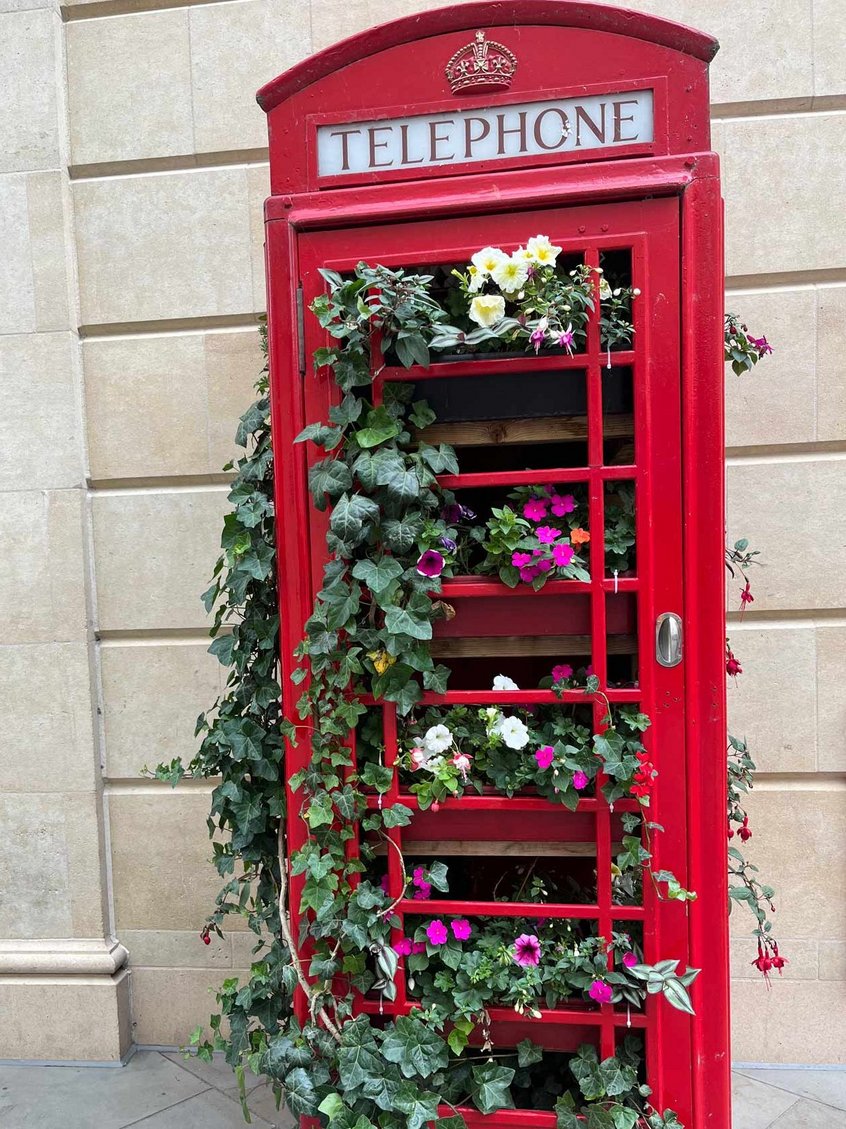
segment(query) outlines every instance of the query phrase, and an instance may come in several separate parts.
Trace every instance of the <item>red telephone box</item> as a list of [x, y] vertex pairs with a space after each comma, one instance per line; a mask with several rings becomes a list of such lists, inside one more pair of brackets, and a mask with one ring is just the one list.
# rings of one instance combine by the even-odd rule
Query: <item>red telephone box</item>
[[[708, 64], [718, 45], [708, 36], [665, 20], [576, 0], [506, 0], [456, 5], [376, 27], [315, 55], [262, 88], [258, 100], [268, 114], [272, 194], [265, 208], [272, 414], [277, 483], [283, 672], [287, 680], [326, 562], [326, 517], [309, 500], [306, 472], [323, 453], [293, 439], [341, 398], [328, 368], [314, 368], [311, 354], [328, 340], [308, 306], [327, 289], [320, 269], [349, 273], [358, 262], [433, 270], [465, 263], [489, 244], [512, 250], [543, 231], [567, 259], [617, 274], [640, 293], [632, 306], [633, 336], [621, 347], [605, 340], [598, 301], [579, 351], [434, 356], [429, 366], [405, 368], [373, 349], [374, 403], [387, 383], [413, 380], [439, 417], [431, 432], [458, 450], [462, 469], [440, 482], [476, 508], [498, 504], [512, 489], [540, 482], [581, 490], [588, 517], [590, 578], [508, 588], [495, 577], [448, 579], [440, 594], [456, 614], [438, 623], [431, 649], [453, 671], [447, 693], [426, 693], [423, 705], [584, 703], [583, 689], [491, 691], [491, 677], [502, 672], [529, 687], [555, 662], [591, 667], [600, 691], [591, 698], [592, 724], [600, 733], [607, 705], [637, 704], [653, 721], [643, 741], [658, 772], [648, 818], [665, 827], [653, 844], [653, 870], [669, 869], [699, 897], [691, 904], [660, 897], [648, 881], [636, 906], [616, 901], [611, 873], [624, 813], [638, 807], [632, 798], [609, 804], [598, 789], [571, 812], [531, 793], [508, 797], [489, 789], [422, 811], [390, 834], [409, 860], [436, 855], [470, 866], [475, 876], [462, 897], [400, 902], [397, 910], [409, 923], [422, 913], [518, 917], [538, 907], [496, 900], [483, 876], [521, 853], [570, 861], [574, 873], [596, 877], [592, 900], [544, 905], [545, 916], [593, 921], [604, 938], [618, 927], [640, 928], [646, 961], [672, 958], [702, 970], [692, 990], [696, 1016], [685, 1015], [652, 994], [641, 1012], [606, 1003], [559, 1006], [531, 1019], [505, 1007], [490, 1011], [495, 1041], [510, 1047], [525, 1037], [561, 1052], [591, 1041], [605, 1058], [631, 1026], [643, 1037], [653, 1106], [674, 1109], [687, 1129], [730, 1126], [724, 697], [722, 223], [718, 162], [709, 145]], [[627, 490], [634, 498], [635, 551], [622, 575], [605, 566], [605, 513]], [[556, 1125], [553, 1113], [519, 1111], [466, 1115], [470, 1125]], [[396, 707], [377, 699], [387, 767], [394, 766], [401, 744]], [[361, 1009], [403, 1015], [412, 997], [400, 966], [396, 1000], [361, 999]], [[418, 805], [397, 771], [385, 800]], [[388, 852], [388, 888], [395, 897], [404, 891], [396, 852]], [[290, 771], [307, 762], [307, 741], [288, 750]], [[298, 850], [309, 831], [292, 819], [288, 850]], [[292, 913], [297, 920], [297, 879], [292, 880]]]

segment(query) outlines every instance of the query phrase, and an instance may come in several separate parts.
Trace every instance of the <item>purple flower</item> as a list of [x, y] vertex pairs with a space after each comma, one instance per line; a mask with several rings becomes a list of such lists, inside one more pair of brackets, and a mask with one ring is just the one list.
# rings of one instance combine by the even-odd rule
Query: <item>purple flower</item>
[[426, 928], [426, 933], [430, 944], [435, 945], [441, 945], [446, 943], [448, 939], [448, 932], [446, 927], [441, 920], [432, 920]]
[[757, 339], [747, 334], [747, 339], [759, 354], [764, 355], [771, 354], [773, 351], [765, 336], [761, 338]]
[[538, 540], [541, 544], [550, 544], [556, 541], [561, 535], [561, 531], [551, 526], [538, 526], [535, 532], [537, 536]]
[[544, 519], [547, 515], [547, 509], [548, 503], [546, 499], [532, 498], [525, 503], [523, 509], [523, 516], [527, 519], [533, 521], [539, 521]]
[[446, 536], [442, 536], [440, 539], [440, 543], [447, 552], [453, 552], [456, 550], [457, 546], [456, 542], [452, 539]]
[[561, 568], [567, 567], [572, 561], [574, 554], [573, 548], [568, 544], [559, 543], [553, 546], [552, 553], [554, 563], [556, 567]]
[[551, 765], [554, 758], [554, 750], [552, 746], [546, 745], [539, 748], [534, 755], [539, 768], [546, 769]]
[[572, 324], [568, 324], [567, 329], [562, 331], [558, 334], [557, 344], [561, 347], [565, 347], [567, 351], [572, 357], [574, 342], [574, 333], [572, 329]]
[[445, 562], [443, 555], [436, 550], [430, 549], [424, 552], [417, 561], [416, 570], [419, 574], [431, 578], [435, 578], [441, 575]]
[[613, 995], [613, 988], [602, 980], [597, 979], [593, 981], [588, 991], [589, 997], [599, 1004], [606, 1004], [611, 1002]]
[[412, 893], [412, 898], [415, 900], [427, 900], [431, 897], [432, 891], [432, 887], [430, 883], [423, 881], [419, 882], [415, 882], [416, 889]]
[[462, 514], [462, 506], [457, 503], [453, 503], [445, 506], [442, 511], [441, 516], [444, 521], [449, 525], [455, 524], [461, 520]]
[[553, 566], [553, 562], [547, 559], [536, 562], [536, 566], [535, 566], [538, 572], [543, 573], [550, 572]]
[[418, 955], [424, 953], [426, 950], [426, 945], [424, 942], [420, 942], [414, 941], [412, 944], [412, 955]]
[[582, 770], [577, 770], [573, 775], [572, 783], [574, 788], [579, 791], [583, 790], [588, 785], [589, 780], [586, 774]]
[[512, 566], [519, 568], [523, 568], [531, 564], [532, 560], [532, 555], [528, 553], [514, 551], [512, 555]]
[[537, 575], [539, 570], [533, 567], [524, 567], [519, 570], [520, 579], [525, 583], [531, 583]]
[[466, 919], [455, 919], [450, 924], [454, 937], [458, 940], [467, 940], [471, 936], [472, 928], [470, 922]]
[[539, 326], [530, 334], [530, 342], [534, 347], [536, 354], [539, 353], [540, 348], [545, 338], [545, 333]]
[[515, 939], [513, 950], [513, 959], [517, 964], [525, 967], [538, 965], [540, 961], [541, 947], [538, 937], [534, 935], [522, 934]]

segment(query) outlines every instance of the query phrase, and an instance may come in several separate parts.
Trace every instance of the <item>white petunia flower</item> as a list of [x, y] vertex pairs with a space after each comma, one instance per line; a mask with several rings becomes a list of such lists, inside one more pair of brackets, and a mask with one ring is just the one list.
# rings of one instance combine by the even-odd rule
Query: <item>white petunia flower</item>
[[468, 272], [470, 280], [467, 290], [471, 293], [477, 293], [482, 287], [486, 280], [486, 274], [475, 267], [471, 266]]
[[612, 297], [612, 290], [609, 284], [605, 278], [601, 277], [599, 281], [599, 295], [601, 300], [607, 300]]
[[527, 240], [526, 250], [530, 259], [540, 265], [555, 265], [556, 260], [562, 249], [561, 247], [553, 245], [547, 235], [538, 235]]
[[529, 733], [525, 724], [517, 717], [504, 717], [498, 726], [497, 730], [505, 744], [510, 748], [517, 750], [523, 749], [529, 743]]
[[444, 724], [438, 724], [428, 729], [423, 739], [423, 746], [430, 755], [435, 754], [441, 754], [447, 750], [453, 743], [453, 736], [450, 730]]
[[501, 321], [505, 314], [505, 301], [503, 297], [498, 295], [479, 295], [470, 302], [469, 315], [470, 319], [480, 326], [485, 327], [491, 327]]
[[496, 691], [500, 691], [519, 690], [519, 686], [514, 681], [508, 677], [503, 675], [497, 675], [494, 679], [492, 689]]
[[509, 257], [499, 248], [489, 246], [482, 249], [471, 256], [471, 262], [478, 272], [483, 276], [492, 274], [496, 266], [501, 262]]
[[524, 285], [528, 278], [529, 263], [524, 259], [516, 255], [505, 259], [496, 266], [492, 272], [493, 281], [498, 285], [503, 292], [511, 294], [518, 292]]

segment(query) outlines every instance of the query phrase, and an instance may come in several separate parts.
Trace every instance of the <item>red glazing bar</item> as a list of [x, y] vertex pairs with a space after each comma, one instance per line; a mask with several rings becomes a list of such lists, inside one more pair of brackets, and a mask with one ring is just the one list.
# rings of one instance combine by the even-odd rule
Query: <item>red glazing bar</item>
[[[555, 1024], [565, 1026], [599, 1026], [603, 1021], [600, 1009], [590, 1010], [582, 1006], [552, 1009], [541, 1009], [541, 1018], [520, 1016], [512, 1008], [498, 1007], [490, 1007], [486, 1009], [491, 1020], [496, 1023], [524, 1021], [527, 1026]], [[625, 1009], [613, 1011], [614, 1026], [640, 1028], [647, 1026], [646, 1016], [639, 1012], [629, 1013]], [[380, 1012], [380, 1001], [371, 998], [362, 998], [360, 1010], [371, 1014]], [[408, 1014], [419, 1005], [414, 1001], [408, 1001], [401, 1007], [392, 1008], [394, 1014]]]
[[[448, 691], [443, 694], [432, 692], [423, 692], [418, 705], [437, 705], [464, 704], [517, 706], [542, 704], [557, 705], [569, 703], [579, 703], [584, 704], [588, 701], [584, 689], [562, 691], [560, 696], [549, 690], [498, 691], [466, 690]], [[606, 696], [610, 702], [625, 703], [635, 703], [641, 701], [641, 692], [639, 688], [606, 690]], [[376, 700], [370, 695], [362, 695], [359, 699], [364, 706], [383, 706], [382, 699]]]
[[[413, 381], [465, 376], [488, 377], [499, 374], [521, 374], [530, 379], [533, 374], [552, 371], [585, 369], [588, 360], [584, 354], [571, 355], [563, 354], [536, 356], [503, 357], [482, 362], [475, 359], [456, 362], [439, 362], [427, 367], [414, 366], [412, 371], [399, 366], [385, 366], [380, 375], [386, 381], [392, 382]], [[616, 365], [627, 365], [633, 363], [634, 353], [626, 351], [613, 353]]]
[[[391, 807], [399, 801], [399, 787], [396, 763], [398, 752], [397, 723], [397, 712], [396, 705], [392, 703], [385, 703], [383, 709], [383, 729], [385, 744], [385, 765], [392, 770], [391, 786], [384, 798], [384, 804]], [[389, 894], [392, 901], [401, 897], [405, 889], [405, 880], [400, 827], [385, 830], [389, 842], [394, 845], [388, 849], [388, 882]], [[404, 1005], [406, 1001], [406, 982], [404, 968], [397, 970], [395, 981], [397, 989], [396, 1005]], [[401, 903], [397, 911], [400, 915], [400, 924], [391, 931], [392, 944], [398, 943], [404, 936]]]
[[[399, 905], [399, 912], [411, 915], [459, 914], [465, 916], [553, 918], [558, 919], [595, 920], [601, 918], [599, 905], [555, 903], [516, 903], [442, 899], [423, 901], [404, 899]], [[620, 920], [638, 921], [643, 919], [644, 912], [641, 906], [616, 906], [613, 911], [613, 917]], [[611, 916], [610, 909], [607, 916], [610, 922]]]
[[[345, 769], [343, 775], [345, 781], [349, 781], [350, 777], [356, 774], [358, 769], [357, 761], [356, 730], [350, 730], [347, 741], [351, 756], [351, 765]], [[360, 840], [357, 823], [350, 838], [345, 842], [345, 855], [348, 861], [360, 859]], [[360, 883], [360, 874], [354, 874], [349, 877], [350, 885], [354, 888]]]
[[455, 490], [472, 488], [532, 486], [541, 480], [546, 483], [578, 483], [594, 478], [617, 481], [636, 479], [638, 470], [632, 464], [602, 468], [560, 468], [540, 470], [494, 472], [484, 472], [438, 476], [438, 482], [442, 488]]
[[[443, 582], [439, 595], [444, 598], [454, 599], [458, 598], [513, 597], [531, 597], [541, 593], [547, 596], [561, 596], [591, 592], [591, 582], [565, 579], [548, 581], [541, 589], [536, 590], [529, 584], [522, 584], [506, 593], [500, 580], [477, 580], [473, 578], [457, 577]], [[626, 577], [616, 579], [603, 578], [602, 585], [605, 591], [618, 592], [637, 592], [639, 584], [638, 577]]]
[[[482, 795], [466, 794], [464, 796], [443, 801], [448, 806], [450, 811], [504, 811], [529, 814], [539, 812], [559, 814], [563, 819], [569, 815], [596, 811], [600, 801], [592, 797], [581, 798], [574, 812], [558, 804], [539, 797], [527, 796], [510, 796], [492, 794]], [[419, 808], [419, 798], [414, 794], [398, 792], [397, 800], [413, 810]], [[635, 799], [622, 799], [615, 804], [615, 812], [639, 810], [639, 805]], [[379, 796], [372, 794], [366, 797], [367, 807], [372, 808], [379, 808]]]
[[464, 1121], [467, 1129], [555, 1129], [557, 1122], [557, 1115], [553, 1113], [520, 1109], [503, 1109], [492, 1115], [484, 1115], [471, 1108], [442, 1105], [439, 1109], [440, 1116], [445, 1118], [460, 1114]]

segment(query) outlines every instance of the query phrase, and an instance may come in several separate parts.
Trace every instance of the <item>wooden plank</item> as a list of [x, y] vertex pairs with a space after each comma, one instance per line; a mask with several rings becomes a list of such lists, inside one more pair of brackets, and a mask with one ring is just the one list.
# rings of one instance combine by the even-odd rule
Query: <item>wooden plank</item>
[[[436, 424], [415, 433], [416, 437], [432, 444], [447, 443], [457, 447], [511, 445], [582, 440], [587, 438], [587, 416], [563, 416], [526, 419], [461, 421]], [[606, 438], [622, 438], [634, 436], [632, 414], [607, 415], [602, 429]]]
[[[479, 657], [525, 657], [556, 654], [573, 655], [591, 655], [593, 650], [591, 635], [550, 635], [540, 637], [508, 636], [439, 638], [433, 639], [430, 648], [433, 656], [448, 659]], [[610, 636], [607, 641], [607, 653], [612, 654], [637, 654], [637, 640], [634, 635]]]

